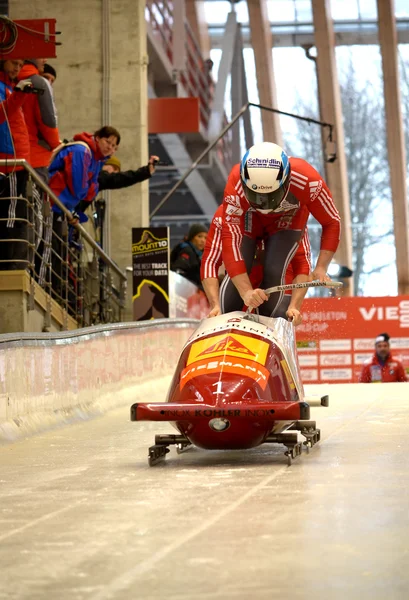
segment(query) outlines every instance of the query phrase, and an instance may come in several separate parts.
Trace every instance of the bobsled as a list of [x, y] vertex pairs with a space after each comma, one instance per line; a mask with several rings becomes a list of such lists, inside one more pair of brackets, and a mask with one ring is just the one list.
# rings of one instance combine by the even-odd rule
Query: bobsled
[[183, 348], [171, 383], [166, 403], [136, 403], [131, 406], [131, 421], [167, 421], [173, 424], [178, 433], [155, 436], [155, 443], [149, 449], [148, 457], [149, 465], [155, 465], [166, 457], [170, 446], [175, 445], [179, 454], [193, 446], [208, 450], [251, 449], [263, 444], [283, 444], [289, 465], [306, 447], [307, 453], [320, 439], [320, 431], [310, 416], [310, 406], [328, 406], [328, 396], [305, 398], [296, 349], [294, 324], [282, 318], [271, 318], [238, 311], [203, 320]]

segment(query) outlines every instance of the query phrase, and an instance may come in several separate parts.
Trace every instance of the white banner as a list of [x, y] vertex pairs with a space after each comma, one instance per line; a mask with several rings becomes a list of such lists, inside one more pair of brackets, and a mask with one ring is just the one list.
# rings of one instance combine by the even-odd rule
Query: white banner
[[321, 380], [350, 380], [352, 377], [352, 368], [346, 368], [344, 369], [320, 369], [320, 376]]
[[318, 370], [316, 369], [301, 369], [301, 375], [303, 383], [307, 382], [308, 381], [317, 381], [318, 379]]
[[356, 353], [358, 354], [354, 354], [354, 364], [357, 365], [361, 365], [367, 360], [373, 357], [373, 353]]
[[320, 351], [347, 351], [352, 349], [351, 339], [329, 339], [327, 340], [322, 340], [318, 343], [320, 343]]
[[320, 366], [344, 366], [351, 365], [352, 359], [351, 354], [320, 354]]
[[299, 356], [299, 363], [301, 367], [319, 366], [318, 365], [318, 356], [315, 354], [307, 355], [309, 354], [304, 354]]

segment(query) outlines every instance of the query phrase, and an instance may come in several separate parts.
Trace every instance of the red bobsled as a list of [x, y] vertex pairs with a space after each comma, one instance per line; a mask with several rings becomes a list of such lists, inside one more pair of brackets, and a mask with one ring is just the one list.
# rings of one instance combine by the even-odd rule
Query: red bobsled
[[[310, 421], [310, 405], [328, 406], [328, 396], [306, 402], [302, 385], [295, 343], [294, 326], [283, 318], [270, 318], [238, 312], [234, 312], [204, 320], [190, 338], [183, 349], [171, 384], [166, 403], [136, 403], [131, 406], [131, 420], [172, 421], [180, 434], [156, 435], [154, 445], [149, 448], [149, 464], [153, 465], [164, 458], [169, 451], [169, 445], [176, 445], [179, 452], [193, 445], [206, 449], [246, 449], [256, 447], [263, 443], [283, 443], [287, 448], [288, 463], [301, 453], [304, 444], [308, 449], [320, 440], [320, 432], [314, 421]], [[298, 440], [298, 431], [307, 439], [302, 443]]]

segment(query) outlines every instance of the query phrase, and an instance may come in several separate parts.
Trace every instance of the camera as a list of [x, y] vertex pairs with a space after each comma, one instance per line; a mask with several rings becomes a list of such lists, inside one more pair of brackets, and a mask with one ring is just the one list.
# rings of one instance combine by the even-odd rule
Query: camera
[[327, 141], [325, 148], [325, 161], [329, 163], [334, 163], [337, 158], [336, 143], [333, 141]]

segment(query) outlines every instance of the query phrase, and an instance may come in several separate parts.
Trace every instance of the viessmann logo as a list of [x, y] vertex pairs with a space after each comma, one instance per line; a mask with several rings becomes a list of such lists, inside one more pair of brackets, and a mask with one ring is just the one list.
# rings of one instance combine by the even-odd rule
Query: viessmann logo
[[387, 320], [392, 321], [399, 321], [400, 327], [403, 328], [409, 328], [409, 300], [402, 300], [398, 305], [393, 306], [379, 307], [373, 306], [369, 309], [361, 307], [359, 309], [360, 313], [365, 321], [372, 321], [376, 320], [381, 321]]

